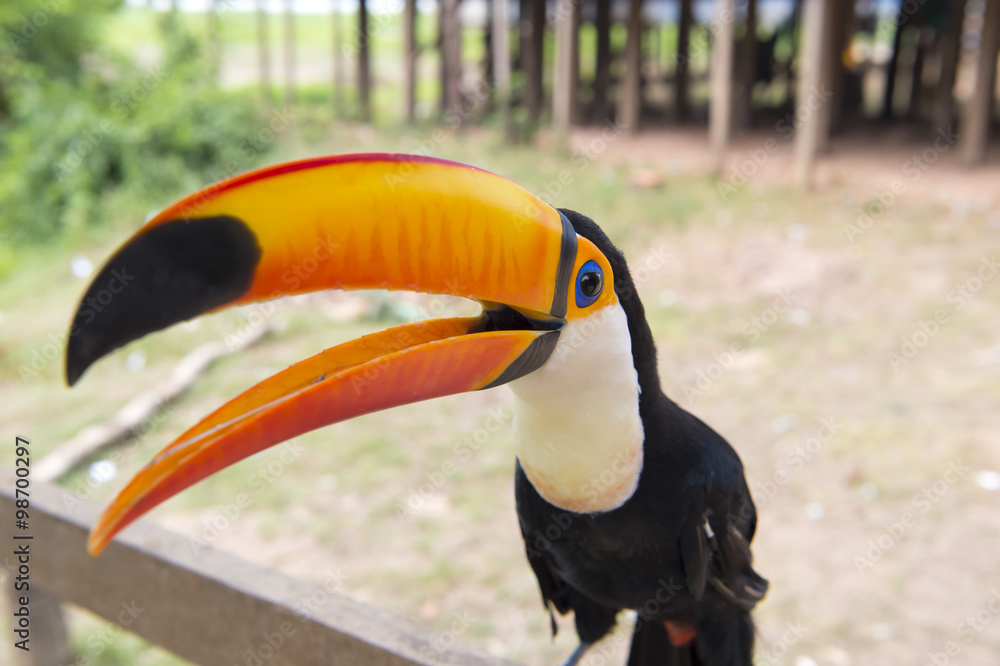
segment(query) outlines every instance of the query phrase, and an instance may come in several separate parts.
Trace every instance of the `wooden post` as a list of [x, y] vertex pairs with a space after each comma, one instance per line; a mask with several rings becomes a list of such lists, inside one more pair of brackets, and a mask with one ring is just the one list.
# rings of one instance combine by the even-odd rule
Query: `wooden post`
[[570, 123], [579, 122], [581, 113], [578, 99], [580, 86], [580, 57], [579, 38], [581, 26], [582, 12], [581, 8], [584, 0], [574, 0], [573, 5], [572, 19], [573, 25], [572, 32], [570, 82], [572, 93], [570, 113]]
[[259, 81], [262, 109], [267, 113], [270, 109], [272, 102], [271, 97], [270, 56], [268, 22], [266, 7], [266, 0], [256, 0], [256, 19], [258, 50], [258, 59]]
[[371, 105], [370, 101], [371, 87], [370, 60], [370, 42], [368, 20], [367, 0], [358, 0], [358, 41], [357, 46], [358, 68], [357, 72], [358, 80], [358, 96], [360, 117], [363, 122], [371, 122]]
[[416, 15], [416, 0], [405, 0], [404, 9], [404, 51], [403, 55], [404, 59], [403, 65], [404, 75], [404, 93], [405, 115], [407, 123], [411, 124], [415, 122], [416, 88], [417, 58], [418, 54], [416, 43], [415, 21]]
[[930, 35], [930, 29], [918, 24], [915, 28], [916, 37], [914, 61], [912, 67], [911, 85], [908, 98], [907, 109], [907, 118], [913, 120], [918, 116], [921, 96], [924, 63]]
[[568, 134], [570, 125], [573, 121], [575, 100], [577, 92], [578, 76], [577, 43], [577, 31], [579, 11], [579, 0], [557, 0], [555, 24], [556, 36], [556, 58], [554, 76], [553, 107], [553, 117], [556, 133], [564, 139]]
[[[841, 69], [840, 60], [841, 42], [838, 42], [838, 36], [841, 32], [840, 25], [846, 14], [841, 7], [843, 0], [824, 0], [824, 14], [821, 41], [821, 56], [819, 89], [809, 90], [809, 96], [802, 101], [817, 100], [821, 103], [819, 107], [814, 113], [818, 127], [818, 134], [816, 148], [817, 154], [829, 152], [830, 125], [839, 99], [836, 95], [834, 80], [837, 72]], [[821, 96], [833, 95], [829, 98]], [[797, 100], [797, 105], [802, 103]]]
[[639, 130], [642, 106], [641, 83], [641, 76], [642, 54], [641, 50], [642, 34], [642, 14], [643, 0], [630, 0], [626, 49], [626, 62], [624, 79], [620, 99], [620, 109], [619, 118], [621, 123], [629, 133], [635, 133]]
[[544, 34], [546, 25], [544, 0], [521, 0], [520, 41], [520, 61], [525, 80], [524, 101], [531, 122], [536, 123], [540, 119], [543, 103], [543, 82]]
[[893, 115], [893, 98], [895, 90], [895, 83], [902, 38], [902, 34], [906, 26], [905, 23], [908, 16], [905, 12], [903, 6], [898, 10], [896, 22], [897, 26], [895, 31], [892, 52], [889, 63], [887, 65], [885, 81], [882, 113], [882, 117], [885, 121], [891, 119]]
[[509, 0], [493, 0], [493, 19], [492, 23], [494, 32], [492, 43], [494, 51], [493, 61], [494, 65], [495, 96], [501, 117], [501, 123], [506, 134], [510, 132], [510, 63], [510, 39], [508, 5]]
[[738, 71], [740, 79], [738, 94], [734, 108], [734, 125], [742, 129], [749, 129], [752, 125], [753, 112], [752, 105], [753, 90], [756, 77], [756, 57], [758, 45], [757, 38], [757, 0], [747, 0], [747, 14], [744, 38], [740, 45], [740, 54]]
[[680, 6], [675, 77], [675, 103], [677, 119], [684, 122], [689, 116], [689, 87], [691, 62], [690, 49], [690, 31], [693, 20], [692, 7], [693, 0], [680, 0]]
[[[32, 581], [29, 594], [30, 632], [29, 651], [16, 648], [11, 645], [20, 639], [8, 629], [5, 622], [3, 626], [10, 639], [4, 647], [12, 656], [12, 666], [58, 666], [77, 663], [71, 648], [64, 614], [58, 599], [39, 587]], [[6, 604], [0, 603], [5, 618], [11, 618], [16, 609], [21, 608], [18, 599], [26, 593], [14, 590], [15, 577], [8, 574], [7, 579], [3, 586], [3, 596]], [[0, 649], [0, 656], [5, 652]], [[11, 556], [10, 561], [17, 559]]]
[[596, 44], [595, 75], [593, 91], [593, 100], [594, 120], [603, 121], [611, 116], [608, 95], [611, 79], [611, 60], [610, 39], [611, 17], [611, 0], [597, 0], [595, 20]]
[[976, 75], [976, 83], [972, 99], [970, 100], [965, 113], [961, 141], [961, 152], [963, 161], [971, 166], [985, 162], [989, 124], [993, 107], [997, 62], [998, 42], [1000, 42], [1000, 0], [986, 0]]
[[824, 132], [824, 119], [821, 108], [830, 101], [822, 98], [824, 38], [825, 34], [824, 20], [826, 16], [826, 4], [832, 0], [804, 0], [800, 32], [802, 36], [799, 53], [799, 77], [797, 82], [796, 107], [802, 111], [796, 118], [797, 127], [795, 137], [795, 181], [799, 186], [806, 187], [810, 184], [812, 169], [817, 154], [822, 144], [822, 136]]
[[733, 41], [733, 25], [735, 20], [734, 0], [718, 0], [717, 5], [717, 13], [713, 27], [715, 31], [711, 76], [711, 91], [709, 129], [713, 168], [716, 174], [720, 174], [724, 171], [726, 153], [731, 132], [732, 118], [732, 99]]
[[830, 10], [832, 14], [831, 20], [835, 22], [832, 32], [832, 43], [827, 52], [829, 57], [829, 67], [827, 77], [830, 83], [833, 94], [825, 122], [828, 136], [841, 127], [845, 110], [846, 98], [846, 69], [843, 63], [843, 54], [850, 42], [855, 30], [855, 0], [834, 0]]
[[441, 0], [441, 48], [443, 93], [442, 97], [443, 111], [455, 113], [461, 108], [461, 29], [458, 12], [458, 0]]
[[332, 0], [331, 15], [332, 49], [332, 103], [334, 116], [339, 119], [344, 117], [343, 92], [345, 87], [343, 62], [344, 58], [344, 46], [341, 27], [340, 0]]
[[285, 82], [284, 105], [289, 108], [294, 107], [296, 94], [295, 73], [295, 47], [294, 24], [294, 0], [286, 0], [284, 16], [284, 50]]
[[949, 4], [949, 11], [942, 45], [940, 73], [935, 96], [934, 121], [938, 129], [947, 129], [954, 121], [954, 88], [961, 44], [961, 37], [964, 21], [966, 0], [955, 0]]
[[492, 46], [493, 32], [493, 19], [494, 15], [493, 6], [493, 0], [484, 0], [485, 8], [484, 26], [482, 34], [483, 44], [482, 75], [482, 79], [487, 86], [493, 79], [493, 56], [494, 54]]

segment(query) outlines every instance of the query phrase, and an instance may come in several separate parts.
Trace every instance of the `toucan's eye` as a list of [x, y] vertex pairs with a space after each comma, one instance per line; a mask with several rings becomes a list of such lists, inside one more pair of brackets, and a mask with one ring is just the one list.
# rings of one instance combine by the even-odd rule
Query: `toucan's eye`
[[579, 271], [576, 283], [576, 306], [582, 308], [590, 306], [598, 297], [602, 293], [604, 279], [602, 269], [595, 261], [591, 260], [585, 263]]

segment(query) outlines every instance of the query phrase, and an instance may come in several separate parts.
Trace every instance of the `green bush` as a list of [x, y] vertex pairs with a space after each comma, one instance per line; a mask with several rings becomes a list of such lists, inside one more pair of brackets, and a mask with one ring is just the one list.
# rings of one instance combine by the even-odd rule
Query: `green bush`
[[[0, 236], [22, 243], [54, 239], [65, 232], [101, 222], [109, 214], [102, 209], [102, 198], [113, 192], [145, 209], [162, 206], [183, 193], [258, 165], [274, 136], [264, 132], [265, 142], [257, 139], [268, 126], [250, 95], [220, 91], [213, 72], [206, 67], [197, 42], [172, 21], [160, 63], [144, 68], [103, 53], [83, 35], [66, 41], [81, 52], [60, 58], [35, 56], [36, 44], [63, 22], [55, 15], [28, 43], [10, 42], [0, 56], [0, 89], [2, 93], [0, 124]], [[5, 29], [20, 22], [4, 11]]]

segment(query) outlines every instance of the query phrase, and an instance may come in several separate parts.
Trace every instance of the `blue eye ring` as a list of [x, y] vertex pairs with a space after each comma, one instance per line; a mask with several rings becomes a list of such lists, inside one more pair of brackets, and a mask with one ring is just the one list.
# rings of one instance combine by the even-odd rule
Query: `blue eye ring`
[[593, 260], [589, 260], [579, 270], [576, 282], [575, 295], [575, 299], [577, 307], [582, 308], [586, 308], [595, 302], [603, 290], [604, 277], [603, 272], [599, 264]]

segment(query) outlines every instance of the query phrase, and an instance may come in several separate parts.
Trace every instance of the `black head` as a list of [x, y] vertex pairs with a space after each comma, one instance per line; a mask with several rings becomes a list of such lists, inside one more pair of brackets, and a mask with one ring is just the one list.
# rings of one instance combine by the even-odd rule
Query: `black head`
[[644, 309], [623, 253], [615, 246], [604, 232], [593, 220], [579, 213], [565, 209], [560, 209], [573, 226], [576, 233], [594, 243], [608, 260], [614, 273], [614, 290], [626, 314], [632, 345], [632, 355], [643, 395], [653, 395], [661, 393], [660, 381], [657, 366], [656, 349], [652, 334], [646, 319]]

